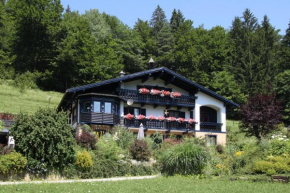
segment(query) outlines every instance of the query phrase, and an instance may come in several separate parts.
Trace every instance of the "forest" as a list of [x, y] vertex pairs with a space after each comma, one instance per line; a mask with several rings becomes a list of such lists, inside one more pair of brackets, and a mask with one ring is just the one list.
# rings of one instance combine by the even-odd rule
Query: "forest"
[[206, 30], [203, 26], [195, 26], [194, 22], [184, 17], [181, 10], [174, 9], [168, 19], [159, 4], [152, 14], [152, 17], [145, 21], [137, 18], [134, 27], [130, 28], [116, 17], [105, 13], [101, 13], [96, 9], [88, 10], [83, 14], [71, 10], [69, 6], [65, 9], [59, 0], [0, 0], [0, 80], [11, 79], [26, 83], [40, 89], [63, 92], [68, 88], [91, 83], [117, 77], [120, 71], [124, 70], [127, 74], [149, 69], [148, 60], [153, 57], [156, 67], [164, 66], [240, 104], [246, 103], [248, 97], [259, 94], [274, 94], [275, 98], [283, 102], [283, 111], [284, 121], [290, 118], [290, 103], [287, 99], [290, 95], [290, 22], [286, 32], [281, 32], [270, 23], [270, 19], [265, 15], [262, 21], [258, 21], [254, 14], [248, 9], [232, 18], [232, 26], [228, 29], [218, 26]]

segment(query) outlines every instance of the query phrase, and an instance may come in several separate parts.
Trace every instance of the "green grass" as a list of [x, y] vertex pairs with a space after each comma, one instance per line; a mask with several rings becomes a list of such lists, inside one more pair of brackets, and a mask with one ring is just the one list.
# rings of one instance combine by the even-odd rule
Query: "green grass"
[[72, 192], [104, 192], [109, 193], [113, 192], [126, 193], [132, 193], [141, 192], [139, 193], [168, 192], [176, 193], [179, 192], [193, 192], [204, 193], [210, 192], [233, 193], [231, 192], [240, 193], [246, 193], [251, 192], [255, 193], [268, 192], [274, 193], [289, 192], [289, 184], [266, 182], [237, 181], [233, 181], [218, 179], [207, 179], [201, 180], [190, 177], [173, 177], [167, 178], [163, 177], [159, 177], [154, 179], [138, 180], [132, 180], [112, 182], [75, 183], [53, 184], [32, 184], [0, 186], [0, 193], [25, 192], [33, 193], [38, 192], [60, 193], [61, 192], [67, 193]]
[[[39, 90], [35, 90], [29, 89], [22, 93], [17, 89], [14, 87], [7, 84], [0, 84], [0, 112], [10, 113], [14, 114], [18, 114], [20, 112], [26, 112], [29, 114], [33, 114], [38, 108], [43, 107], [56, 108], [59, 103], [61, 99], [63, 94], [62, 93], [54, 92], [46, 92]], [[49, 104], [49, 97], [51, 97], [50, 102]]]

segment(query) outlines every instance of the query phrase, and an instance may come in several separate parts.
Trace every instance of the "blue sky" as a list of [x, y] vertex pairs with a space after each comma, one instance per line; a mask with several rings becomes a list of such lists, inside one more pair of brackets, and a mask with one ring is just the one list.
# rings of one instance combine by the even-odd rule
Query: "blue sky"
[[97, 9], [101, 12], [116, 16], [124, 23], [132, 28], [139, 17], [141, 20], [150, 20], [153, 12], [157, 6], [159, 4], [164, 11], [169, 21], [173, 9], [180, 9], [186, 19], [190, 19], [194, 22], [194, 26], [197, 27], [203, 24], [206, 29], [209, 29], [215, 26], [220, 25], [227, 29], [230, 29], [231, 24], [235, 16], [242, 16], [243, 11], [248, 7], [257, 18], [260, 24], [265, 14], [269, 17], [271, 24], [277, 29], [281, 29], [280, 34], [285, 34], [285, 30], [286, 30], [290, 21], [290, 0], [114, 0], [61, 0], [62, 3], [65, 9], [69, 3], [72, 11], [79, 11], [81, 14], [90, 9]]

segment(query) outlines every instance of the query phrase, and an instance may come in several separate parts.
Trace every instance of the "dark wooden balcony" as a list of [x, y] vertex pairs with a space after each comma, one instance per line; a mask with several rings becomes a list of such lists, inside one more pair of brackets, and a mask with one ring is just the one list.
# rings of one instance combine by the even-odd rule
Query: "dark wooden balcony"
[[221, 128], [223, 124], [222, 123], [206, 122], [201, 122], [200, 125], [200, 131], [216, 132], [221, 132]]
[[81, 123], [103, 124], [111, 125], [115, 125], [120, 123], [120, 118], [119, 116], [115, 114], [101, 113], [90, 112], [88, 113], [81, 113], [80, 116], [80, 121]]
[[181, 97], [175, 98], [171, 98], [170, 96], [166, 96], [162, 97], [159, 95], [144, 94], [140, 94], [137, 90], [119, 89], [117, 91], [119, 97], [125, 100], [132, 99], [136, 102], [144, 103], [148, 103], [162, 105], [174, 105], [179, 106], [194, 107], [196, 98], [195, 96], [185, 95], [181, 95]]
[[180, 123], [175, 121], [171, 122], [170, 122], [166, 120], [161, 121], [157, 120], [150, 120], [146, 119], [142, 120], [137, 119], [127, 120], [129, 119], [124, 119], [124, 125], [127, 127], [139, 128], [141, 123], [142, 123], [144, 128], [147, 129], [161, 129], [169, 131], [172, 130], [177, 130], [184, 131], [195, 130], [195, 123], [189, 124], [191, 123], [186, 122], [182, 122]]

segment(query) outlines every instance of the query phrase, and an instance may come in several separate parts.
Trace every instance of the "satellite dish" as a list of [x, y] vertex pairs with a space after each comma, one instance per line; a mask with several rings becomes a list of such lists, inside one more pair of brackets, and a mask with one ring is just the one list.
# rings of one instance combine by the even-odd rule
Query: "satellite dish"
[[133, 99], [129, 99], [128, 101], [127, 99], [127, 105], [131, 106], [134, 102]]

